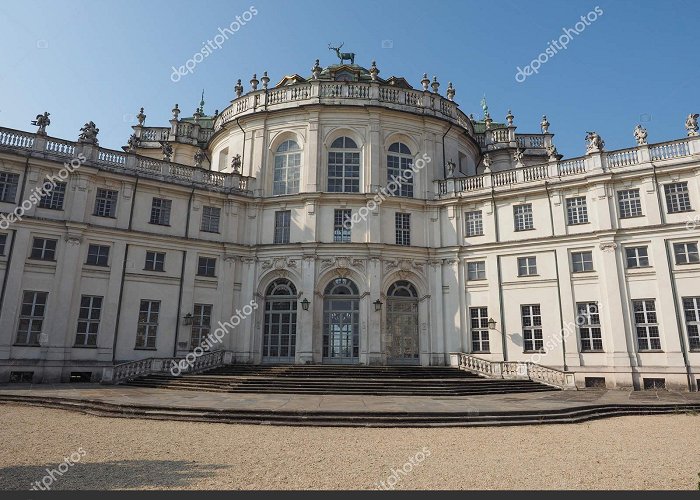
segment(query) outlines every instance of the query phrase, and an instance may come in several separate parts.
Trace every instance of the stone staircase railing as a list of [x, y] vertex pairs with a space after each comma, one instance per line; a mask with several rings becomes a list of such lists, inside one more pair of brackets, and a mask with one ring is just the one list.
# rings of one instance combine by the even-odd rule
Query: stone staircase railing
[[462, 370], [474, 372], [489, 378], [514, 379], [527, 379], [563, 389], [572, 390], [576, 389], [573, 372], [567, 372], [530, 362], [512, 361], [491, 361], [465, 353], [451, 353], [451, 366]]
[[[184, 358], [149, 358], [145, 359], [127, 362], [103, 368], [102, 384], [119, 384], [135, 378], [152, 374], [171, 374], [171, 368], [175, 365], [179, 364]], [[233, 360], [233, 351], [218, 350], [206, 353], [198, 357], [180, 373], [195, 373], [225, 365], [232, 364]]]

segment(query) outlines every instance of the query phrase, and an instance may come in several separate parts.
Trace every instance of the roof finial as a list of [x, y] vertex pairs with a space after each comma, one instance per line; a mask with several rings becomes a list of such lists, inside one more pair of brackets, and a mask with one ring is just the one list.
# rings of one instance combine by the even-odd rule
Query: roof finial
[[485, 118], [489, 116], [488, 109], [487, 101], [486, 100], [486, 95], [484, 94], [482, 99], [481, 101], [481, 105], [484, 115]]
[[205, 104], [204, 97], [204, 90], [203, 88], [200, 103], [200, 112], [203, 113], [204, 105]]

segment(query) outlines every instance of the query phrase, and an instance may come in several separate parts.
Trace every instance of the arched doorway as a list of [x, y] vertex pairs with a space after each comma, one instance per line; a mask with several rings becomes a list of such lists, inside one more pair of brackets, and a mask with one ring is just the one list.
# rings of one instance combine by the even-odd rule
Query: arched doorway
[[410, 282], [402, 280], [392, 284], [387, 293], [387, 308], [384, 341], [384, 347], [388, 364], [419, 364], [419, 340], [418, 317], [418, 297], [416, 289]]
[[286, 279], [277, 279], [270, 284], [266, 290], [264, 318], [263, 347], [263, 363], [291, 363], [295, 361], [297, 314], [297, 293], [294, 284]]
[[329, 283], [324, 292], [324, 306], [323, 363], [357, 363], [359, 359], [359, 292], [354, 282], [345, 278], [336, 278]]

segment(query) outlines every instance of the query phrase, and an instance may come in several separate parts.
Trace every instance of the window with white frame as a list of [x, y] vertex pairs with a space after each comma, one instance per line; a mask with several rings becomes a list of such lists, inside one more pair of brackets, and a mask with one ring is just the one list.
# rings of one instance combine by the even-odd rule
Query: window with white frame
[[599, 351], [603, 351], [602, 334], [600, 320], [600, 313], [598, 304], [595, 302], [581, 302], [577, 304], [577, 316], [576, 323], [578, 326], [582, 352]]
[[4, 256], [5, 254], [6, 245], [7, 241], [7, 234], [0, 234], [0, 256]]
[[395, 212], [395, 228], [396, 244], [398, 245], [411, 246], [410, 221], [410, 213]]
[[153, 271], [164, 272], [164, 263], [166, 254], [163, 252], [146, 251], [145, 265], [144, 270]]
[[489, 342], [488, 315], [488, 311], [487, 307], [473, 307], [469, 309], [470, 319], [472, 346], [472, 352], [479, 353], [487, 353], [490, 351]]
[[48, 296], [48, 292], [32, 291], [24, 291], [20, 313], [18, 328], [16, 339], [16, 344], [21, 345], [36, 346], [40, 345], [40, 336], [42, 332], [46, 306]]
[[482, 210], [476, 211], [465, 212], [465, 230], [466, 236], [479, 236], [483, 235], [483, 227]]
[[588, 215], [586, 197], [573, 197], [566, 199], [567, 221], [568, 225], [575, 225], [588, 223]]
[[50, 261], [55, 261], [55, 257], [57, 244], [57, 240], [45, 238], [34, 237], [30, 257], [32, 259]]
[[328, 192], [359, 192], [360, 168], [360, 151], [356, 143], [348, 137], [340, 137], [333, 141], [329, 150], [328, 157]]
[[649, 267], [648, 251], [646, 246], [637, 246], [633, 247], [626, 247], [625, 252], [627, 268], [636, 268]]
[[39, 207], [54, 210], [63, 210], [66, 190], [66, 182], [56, 182], [54, 187], [46, 193], [46, 195], [42, 196], [39, 202]]
[[577, 252], [571, 252], [572, 270], [575, 273], [588, 272], [594, 270], [592, 252], [590, 251], [577, 251]]
[[97, 188], [96, 195], [94, 214], [96, 216], [114, 218], [116, 215], [116, 210], [118, 198], [118, 191], [100, 188]]
[[202, 206], [202, 216], [200, 230], [204, 232], [219, 233], [221, 210], [219, 207], [207, 206]]
[[639, 351], [654, 350], [661, 350], [660, 333], [654, 299], [644, 299], [642, 300], [633, 300], [633, 310]]
[[617, 192], [618, 205], [620, 218], [628, 218], [643, 216], [640, 195], [640, 189], [629, 189], [627, 190], [621, 190]]
[[170, 219], [172, 200], [153, 197], [152, 202], [150, 223], [158, 225], [170, 225]]
[[19, 184], [19, 174], [3, 172], [0, 172], [0, 201], [11, 203], [15, 203], [15, 200]]
[[198, 261], [197, 276], [210, 277], [215, 277], [216, 267], [216, 258], [210, 257], [205, 257], [199, 256]]
[[486, 278], [485, 261], [476, 261], [472, 262], [467, 262], [467, 279], [471, 281], [472, 280], [485, 280]]
[[76, 346], [96, 346], [101, 314], [101, 310], [103, 301], [103, 297], [99, 296], [94, 296], [82, 295], [81, 300], [77, 328], [75, 343]]
[[194, 304], [194, 313], [192, 322], [191, 337], [191, 342], [190, 347], [193, 348], [200, 346], [210, 333], [211, 328], [212, 304]]
[[[391, 191], [395, 196], [409, 197], [413, 197], [413, 174], [412, 169], [413, 161], [413, 157], [409, 148], [404, 143], [396, 142], [389, 147], [387, 158], [387, 183], [392, 183], [393, 186], [398, 185], [396, 189]], [[408, 170], [412, 172], [407, 175]]]
[[514, 223], [515, 231], [519, 231], [530, 230], [534, 228], [534, 224], [532, 208], [532, 204], [523, 204], [514, 206]]
[[286, 244], [290, 242], [291, 211], [287, 210], [275, 212], [275, 221], [273, 241], [274, 244]]
[[668, 213], [673, 213], [690, 211], [692, 210], [687, 182], [678, 182], [664, 185], [664, 189], [667, 208]]
[[524, 347], [525, 352], [539, 351], [543, 349], [543, 336], [541, 310], [539, 303], [531, 305], [521, 305], [521, 311]]
[[351, 213], [351, 209], [334, 209], [334, 223], [333, 242], [351, 242], [351, 230], [352, 224]]
[[108, 266], [110, 247], [106, 245], [89, 244], [86, 262], [87, 265], [102, 266]]
[[683, 303], [684, 313], [687, 328], [690, 351], [700, 351], [700, 297], [685, 297], [682, 299]]
[[141, 300], [138, 321], [135, 347], [142, 349], [155, 349], [158, 327], [160, 308], [161, 302], [156, 300]]
[[674, 243], [673, 246], [676, 264], [680, 265], [683, 264], [691, 264], [700, 262], [700, 257], [698, 251], [698, 246], [697, 242], [685, 242], [681, 243]]
[[528, 276], [537, 275], [537, 265], [535, 256], [528, 256], [526, 257], [521, 257], [517, 259], [518, 269], [518, 276]]
[[278, 195], [297, 194], [299, 191], [301, 156], [301, 149], [296, 141], [288, 140], [280, 144], [275, 153], [274, 158], [273, 187], [273, 195]]

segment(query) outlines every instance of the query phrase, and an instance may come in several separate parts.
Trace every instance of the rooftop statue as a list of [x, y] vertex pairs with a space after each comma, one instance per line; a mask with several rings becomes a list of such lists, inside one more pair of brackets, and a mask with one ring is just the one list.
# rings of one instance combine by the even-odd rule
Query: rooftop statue
[[44, 115], [37, 115], [35, 120], [32, 121], [31, 124], [39, 127], [37, 131], [37, 135], [46, 135], [46, 127], [50, 125], [50, 118], [49, 120], [50, 113], [44, 111]]
[[635, 127], [634, 132], [634, 136], [638, 145], [643, 145], [647, 144], [647, 130], [639, 124]]
[[350, 61], [350, 64], [355, 65], [355, 53], [350, 53], [340, 52], [340, 48], [343, 48], [344, 42], [338, 47], [332, 47], [329, 43], [329, 50], [333, 50], [336, 52], [337, 56], [340, 60], [341, 65], [345, 60]]
[[99, 131], [94, 122], [91, 121], [87, 123], [80, 129], [79, 142], [84, 143], [93, 144], [98, 145], [97, 135]]
[[586, 134], [585, 140], [588, 141], [587, 147], [586, 154], [594, 153], [603, 151], [605, 143], [601, 137], [594, 131], [591, 131]]
[[690, 136], [698, 136], [698, 129], [699, 131], [698, 123], [698, 119], [700, 116], [700, 114], [692, 114], [692, 113], [687, 116], [685, 127], [686, 125], [687, 135]]

